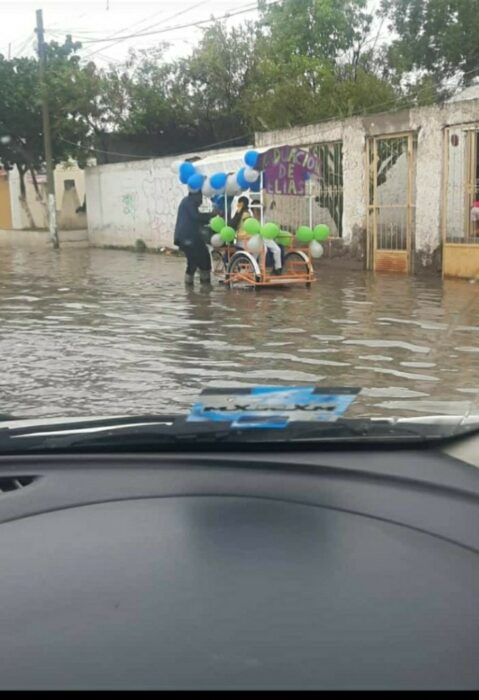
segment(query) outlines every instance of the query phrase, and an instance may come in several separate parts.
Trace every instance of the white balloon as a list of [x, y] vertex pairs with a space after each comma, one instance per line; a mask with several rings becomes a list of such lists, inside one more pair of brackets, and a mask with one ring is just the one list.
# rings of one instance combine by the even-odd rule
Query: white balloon
[[324, 253], [324, 248], [318, 241], [314, 240], [310, 242], [309, 247], [309, 251], [312, 257], [315, 258], [321, 258]]
[[219, 234], [215, 234], [211, 237], [210, 242], [210, 243], [214, 248], [218, 248], [223, 247], [224, 243]]
[[259, 172], [249, 167], [245, 167], [244, 172], [244, 177], [247, 182], [252, 183], [256, 182], [259, 176]]
[[253, 235], [247, 242], [246, 248], [251, 254], [256, 255], [260, 254], [263, 249], [264, 245], [262, 237], [259, 235]]
[[202, 192], [205, 197], [209, 198], [213, 196], [216, 192], [211, 186], [209, 178], [206, 178], [203, 183], [202, 188]]
[[236, 172], [228, 175], [226, 184], [225, 191], [228, 196], [235, 196], [242, 191], [240, 186], [238, 185], [236, 177]]

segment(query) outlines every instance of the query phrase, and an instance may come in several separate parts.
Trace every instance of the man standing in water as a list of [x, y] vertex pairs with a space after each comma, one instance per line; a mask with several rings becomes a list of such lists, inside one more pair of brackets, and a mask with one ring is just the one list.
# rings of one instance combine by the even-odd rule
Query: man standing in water
[[194, 284], [194, 274], [198, 268], [200, 272], [200, 282], [204, 284], [211, 284], [211, 260], [209, 251], [201, 235], [201, 226], [207, 224], [210, 219], [210, 214], [198, 212], [202, 201], [202, 192], [190, 192], [179, 204], [174, 236], [174, 244], [183, 251], [187, 259], [187, 265], [185, 277], [185, 284], [190, 285]]

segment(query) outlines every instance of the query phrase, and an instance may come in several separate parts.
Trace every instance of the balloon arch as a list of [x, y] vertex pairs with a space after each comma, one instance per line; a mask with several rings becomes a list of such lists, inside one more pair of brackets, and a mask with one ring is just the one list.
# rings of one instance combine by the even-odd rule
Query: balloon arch
[[[271, 147], [263, 152], [248, 149], [243, 156], [244, 165], [235, 172], [217, 172], [208, 176], [201, 172], [201, 163], [197, 165], [188, 161], [172, 164], [181, 184], [187, 186], [189, 192], [200, 192], [218, 209], [226, 212], [233, 198], [245, 192], [258, 195], [261, 223], [252, 218], [246, 222], [251, 229], [251, 237], [260, 235], [264, 238], [274, 238], [286, 245], [286, 237], [291, 235], [272, 222], [264, 224], [263, 203], [263, 192], [275, 195], [306, 196], [309, 200], [309, 226], [299, 226], [296, 232], [296, 239], [301, 245], [309, 244], [311, 254], [315, 257], [320, 257], [323, 251], [319, 242], [329, 238], [330, 232], [328, 225], [320, 224], [313, 229], [312, 224], [312, 210], [313, 206], [312, 179], [320, 179], [322, 175], [322, 162], [318, 156], [303, 148], [292, 146]], [[212, 219], [211, 227], [217, 236], [213, 237], [218, 245], [230, 242], [234, 239], [235, 231], [219, 216]], [[261, 227], [257, 232], [256, 226]]]

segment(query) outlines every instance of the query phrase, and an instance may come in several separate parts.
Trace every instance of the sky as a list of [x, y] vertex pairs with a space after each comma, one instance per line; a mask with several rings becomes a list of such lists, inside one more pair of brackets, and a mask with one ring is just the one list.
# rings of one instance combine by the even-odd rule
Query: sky
[[[74, 39], [82, 41], [83, 45], [81, 55], [95, 61], [101, 66], [106, 66], [110, 63], [120, 63], [126, 58], [130, 48], [147, 49], [163, 41], [169, 41], [171, 47], [167, 56], [171, 58], [189, 53], [202, 35], [198, 27], [186, 27], [143, 37], [137, 37], [119, 41], [122, 36], [138, 32], [164, 30], [173, 26], [187, 24], [222, 16], [229, 12], [245, 10], [243, 14], [229, 20], [231, 24], [255, 17], [256, 0], [61, 0], [0, 0], [1, 17], [0, 28], [0, 53], [6, 56], [35, 56], [36, 40], [34, 30], [36, 19], [36, 10], [41, 8], [43, 12], [46, 40], [56, 40], [61, 42], [67, 33], [71, 33]], [[373, 6], [377, 6], [380, 0], [369, 0]], [[107, 37], [109, 41], [95, 42]]]
[[[1, 17], [0, 30], [0, 52], [7, 56], [19, 56], [34, 55], [36, 44], [35, 32], [36, 10], [41, 8], [43, 12], [46, 40], [62, 40], [67, 33], [71, 33], [73, 38], [83, 42], [82, 55], [90, 57], [101, 65], [124, 60], [130, 48], [145, 49], [156, 45], [161, 41], [168, 41], [172, 46], [170, 53], [176, 56], [189, 53], [201, 35], [201, 29], [193, 27], [184, 28], [145, 37], [139, 37], [118, 41], [121, 36], [144, 31], [153, 31], [209, 19], [213, 14], [216, 18], [242, 9], [249, 10], [236, 18], [231, 18], [230, 23], [255, 17], [256, 0], [81, 0], [0, 0]], [[97, 43], [93, 40], [109, 38], [109, 41]]]

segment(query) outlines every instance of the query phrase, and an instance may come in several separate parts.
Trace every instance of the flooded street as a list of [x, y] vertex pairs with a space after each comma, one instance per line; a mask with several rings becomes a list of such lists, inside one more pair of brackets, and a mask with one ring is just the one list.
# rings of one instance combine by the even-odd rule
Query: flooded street
[[0, 412], [24, 417], [79, 416], [185, 411], [205, 386], [238, 386], [252, 384], [309, 384], [358, 386], [364, 388], [350, 415], [379, 415], [466, 412], [479, 389], [479, 285], [463, 281], [407, 277], [328, 269], [328, 261], [323, 262], [317, 283], [310, 289], [302, 288], [234, 292], [221, 288], [186, 290], [183, 284], [184, 261], [173, 257], [91, 249], [46, 250], [5, 248], [0, 251]]

